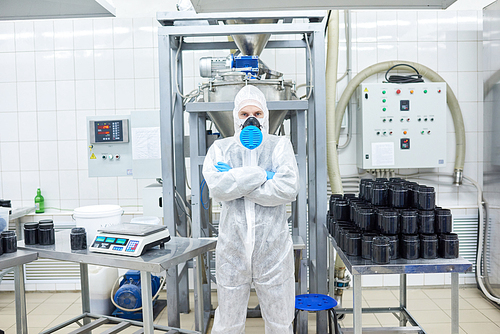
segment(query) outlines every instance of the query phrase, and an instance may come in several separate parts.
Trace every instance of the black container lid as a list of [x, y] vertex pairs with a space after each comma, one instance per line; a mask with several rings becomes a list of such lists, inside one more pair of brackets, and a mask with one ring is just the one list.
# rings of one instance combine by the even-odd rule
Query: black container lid
[[368, 241], [372, 241], [373, 238], [379, 235], [376, 233], [364, 233], [362, 237], [363, 240]]
[[389, 245], [389, 238], [386, 236], [377, 236], [373, 238], [373, 244], [376, 245]]
[[359, 230], [348, 230], [345, 234], [351, 238], [361, 238], [361, 232], [360, 234]]
[[397, 217], [399, 215], [397, 211], [395, 210], [388, 209], [383, 211], [382, 212], [382, 216], [385, 217]]
[[426, 217], [432, 216], [436, 215], [434, 213], [434, 210], [419, 210], [418, 213], [418, 215]]
[[402, 240], [405, 241], [418, 241], [419, 239], [419, 235], [415, 234], [402, 234]]
[[81, 227], [76, 227], [71, 229], [71, 234], [84, 234], [86, 233], [85, 228]]
[[383, 190], [388, 189], [388, 187], [386, 183], [384, 182], [377, 181], [373, 183], [373, 189], [379, 190]]
[[394, 241], [399, 239], [398, 236], [399, 235], [392, 235], [384, 234], [384, 236], [388, 237], [390, 241]]
[[6, 231], [1, 232], [2, 239], [3, 238], [8, 238], [15, 237], [16, 235], [15, 231], [8, 230]]
[[53, 223], [53, 219], [43, 219], [39, 221], [40, 224], [45, 223]]
[[435, 234], [420, 234], [420, 239], [423, 240], [427, 240], [431, 241], [433, 240], [437, 240], [437, 235]]
[[406, 217], [416, 217], [417, 215], [417, 210], [409, 209], [405, 209], [400, 211], [401, 216]]
[[3, 207], [11, 207], [11, 200], [7, 200], [1, 199], [0, 202], [0, 206]]
[[451, 216], [451, 210], [449, 209], [445, 209], [439, 208], [441, 209], [436, 209], [434, 210], [436, 215], [441, 216]]
[[434, 193], [434, 187], [422, 186], [421, 186], [418, 188], [419, 192], [430, 193]]
[[37, 229], [39, 225], [39, 223], [37, 222], [28, 222], [24, 224], [24, 229]]
[[39, 223], [39, 227], [37, 228], [42, 229], [52, 229], [54, 228], [54, 224], [53, 224], [52, 220], [48, 221], [40, 221]]
[[457, 234], [455, 233], [449, 233], [447, 234], [440, 234], [439, 237], [440, 239], [447, 240], [457, 240], [459, 239]]

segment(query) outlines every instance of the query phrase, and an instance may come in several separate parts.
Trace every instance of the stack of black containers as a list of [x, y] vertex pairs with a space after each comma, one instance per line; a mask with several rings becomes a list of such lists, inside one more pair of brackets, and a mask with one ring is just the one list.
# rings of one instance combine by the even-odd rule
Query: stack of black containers
[[359, 256], [378, 264], [386, 264], [393, 260], [401, 257], [410, 260], [418, 259], [457, 258], [459, 245], [458, 236], [452, 232], [452, 219], [451, 210], [435, 206], [435, 193], [434, 188], [397, 178], [377, 178], [376, 180], [368, 179], [361, 179], [359, 197], [352, 194], [339, 195], [333, 194], [330, 199], [327, 221], [329, 232], [335, 239], [339, 247], [349, 256]]

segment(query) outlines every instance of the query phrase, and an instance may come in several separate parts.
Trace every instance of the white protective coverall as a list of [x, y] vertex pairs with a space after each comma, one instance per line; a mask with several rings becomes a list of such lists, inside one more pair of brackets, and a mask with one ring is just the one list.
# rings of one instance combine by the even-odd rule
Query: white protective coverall
[[[293, 246], [287, 223], [286, 204], [295, 200], [299, 189], [298, 169], [292, 145], [287, 138], [269, 134], [269, 113], [263, 93], [254, 86], [248, 85], [241, 89], [235, 98], [235, 106], [233, 112], [235, 132], [234, 136], [215, 141], [208, 151], [203, 166], [203, 174], [213, 199], [222, 203], [222, 209], [216, 253], [216, 272], [218, 292], [218, 307], [215, 312], [214, 324], [212, 330], [213, 334], [244, 333], [245, 323], [251, 283], [255, 286], [265, 324], [266, 333], [292, 333], [295, 305]], [[250, 150], [244, 147], [239, 140], [241, 125], [245, 121], [238, 118], [239, 110], [248, 105], [258, 106], [264, 112], [264, 118], [258, 119], [263, 128], [263, 141], [257, 148]], [[233, 168], [226, 172], [220, 172], [213, 166], [220, 161], [228, 164]], [[274, 178], [267, 180], [265, 170], [275, 172]]]

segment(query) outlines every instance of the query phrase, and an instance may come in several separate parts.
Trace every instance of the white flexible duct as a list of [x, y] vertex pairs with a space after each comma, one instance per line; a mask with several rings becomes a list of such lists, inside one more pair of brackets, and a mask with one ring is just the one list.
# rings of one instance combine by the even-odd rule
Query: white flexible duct
[[[337, 123], [335, 111], [338, 62], [339, 28], [339, 12], [336, 10], [331, 12], [328, 24], [328, 31], [326, 69], [326, 103], [327, 149], [327, 164], [328, 174], [331, 186], [332, 193], [337, 194], [343, 194], [343, 189], [340, 177], [340, 172], [337, 149], [338, 138], [336, 134]], [[340, 127], [340, 123], [337, 125]]]
[[[335, 137], [337, 142], [340, 135], [341, 123], [346, 107], [352, 95], [360, 84], [369, 77], [380, 72], [384, 72], [393, 66], [402, 63], [410, 65], [416, 68], [422, 76], [427, 78], [435, 82], [445, 82], [445, 80], [434, 71], [423, 65], [414, 62], [397, 60], [399, 61], [388, 61], [379, 63], [368, 67], [360, 72], [350, 81], [340, 99], [336, 109]], [[460, 107], [457, 98], [447, 83], [447, 102], [454, 122], [456, 141], [456, 151], [454, 177], [454, 183], [458, 185], [462, 184], [463, 172], [465, 157], [465, 132], [463, 119]], [[338, 180], [334, 181], [330, 180], [331, 184], [340, 182], [340, 174]]]

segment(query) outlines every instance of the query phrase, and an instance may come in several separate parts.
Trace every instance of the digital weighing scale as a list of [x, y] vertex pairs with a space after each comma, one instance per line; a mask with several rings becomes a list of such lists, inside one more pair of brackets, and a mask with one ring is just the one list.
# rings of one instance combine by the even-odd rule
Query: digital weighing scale
[[89, 248], [90, 251], [111, 254], [130, 256], [136, 257], [141, 255], [151, 248], [169, 241], [171, 237], [166, 226], [152, 225], [127, 223], [123, 224], [113, 225], [97, 231], [97, 234]]

